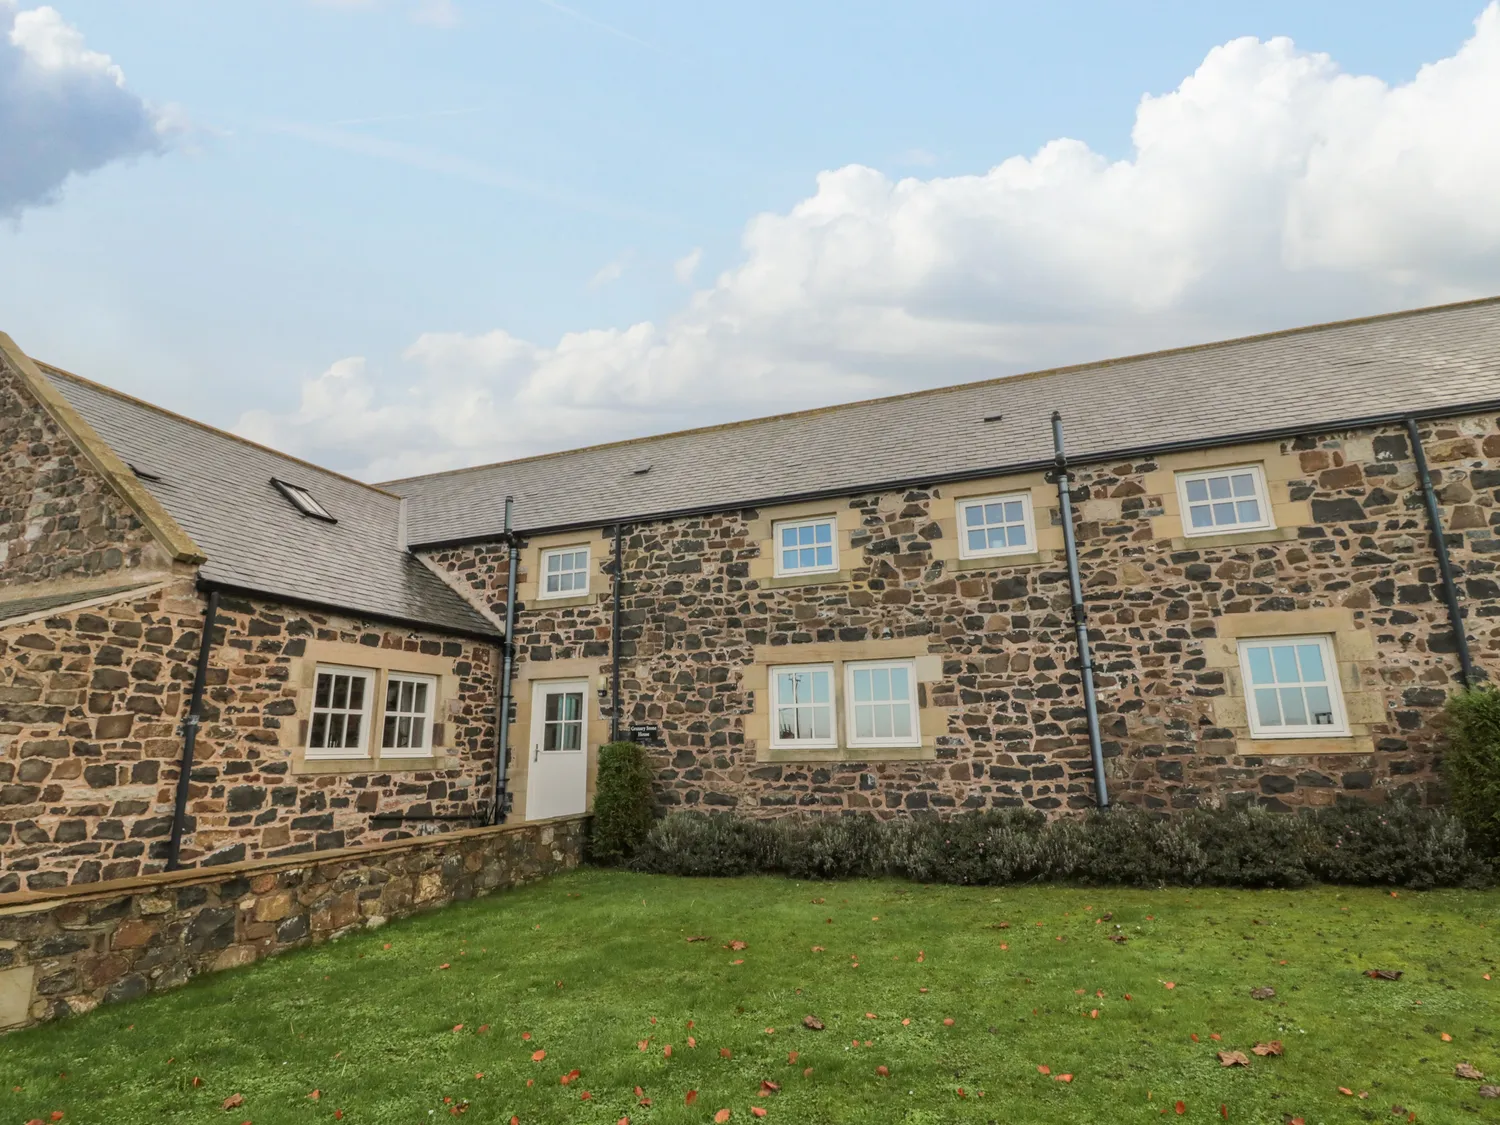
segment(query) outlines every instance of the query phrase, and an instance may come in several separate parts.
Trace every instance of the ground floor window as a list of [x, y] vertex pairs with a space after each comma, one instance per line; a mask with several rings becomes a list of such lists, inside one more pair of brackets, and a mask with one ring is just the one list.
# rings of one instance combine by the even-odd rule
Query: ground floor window
[[833, 664], [781, 666], [770, 668], [772, 748], [882, 747], [920, 746], [915, 666], [912, 660], [845, 662], [841, 685]]
[[1329, 636], [1306, 636], [1240, 640], [1239, 648], [1251, 734], [1257, 738], [1320, 737], [1348, 733], [1332, 642]]
[[415, 755], [425, 755], [431, 753], [432, 708], [436, 686], [435, 677], [394, 672], [387, 675], [386, 686], [382, 746], [383, 751], [405, 751]]
[[374, 672], [370, 670], [320, 665], [317, 669], [313, 703], [309, 727], [308, 756], [346, 758], [366, 755], [370, 705]]

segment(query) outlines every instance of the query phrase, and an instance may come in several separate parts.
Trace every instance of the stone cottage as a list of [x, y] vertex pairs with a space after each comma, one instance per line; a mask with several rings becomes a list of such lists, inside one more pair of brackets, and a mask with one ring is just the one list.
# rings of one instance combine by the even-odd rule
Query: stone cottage
[[[31, 359], [0, 335], [0, 895], [158, 870], [333, 848], [465, 824], [567, 815], [588, 807], [597, 748], [616, 732], [647, 744], [656, 758], [659, 804], [773, 815], [792, 810], [924, 813], [1024, 805], [1048, 811], [1089, 808], [1103, 797], [1165, 810], [1236, 801], [1289, 809], [1349, 800], [1440, 800], [1438, 711], [1458, 682], [1495, 676], [1500, 653], [1500, 298], [1294, 330], [631, 441], [370, 486], [249, 443]], [[1065, 532], [1072, 529], [1092, 674], [1085, 684]], [[1052, 414], [1059, 412], [1068, 455], [1059, 481]]]

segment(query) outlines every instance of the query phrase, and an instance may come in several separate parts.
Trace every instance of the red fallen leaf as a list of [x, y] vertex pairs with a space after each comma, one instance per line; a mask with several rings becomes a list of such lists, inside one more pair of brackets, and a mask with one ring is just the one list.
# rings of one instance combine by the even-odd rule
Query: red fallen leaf
[[1218, 1033], [1210, 1033], [1210, 1039], [1216, 1041], [1222, 1041], [1222, 1036]]
[[456, 1033], [462, 1030], [464, 1026], [462, 1023], [454, 1025], [452, 1030]]
[[529, 1031], [521, 1033], [521, 1037], [523, 1041], [528, 1041], [533, 1037]]
[[1171, 990], [1175, 989], [1176, 985], [1175, 982], [1167, 981], [1168, 982], [1163, 982], [1166, 989]]
[[342, 1120], [344, 1116], [344, 1113], [342, 1109], [336, 1109], [334, 1112], [334, 1116], [335, 1120]]
[[744, 959], [738, 959], [731, 962], [732, 965], [740, 965], [744, 964]]
[[1129, 1002], [1132, 998], [1131, 993], [1125, 993], [1123, 998]]
[[803, 1070], [802, 1074], [804, 1078], [812, 1077], [813, 1072], [813, 1067], [807, 1067]]
[[758, 1118], [767, 1116], [767, 1110], [759, 1106], [752, 1106], [750, 1110], [751, 1114]]
[[730, 1049], [726, 1048], [719, 1048], [719, 1056], [727, 1059], [732, 1057]]
[[1353, 1096], [1353, 1091], [1349, 1088], [1341, 1086], [1338, 1087], [1338, 1091], [1341, 1095], [1348, 1096]]
[[563, 1084], [566, 1084], [579, 1078], [581, 1074], [580, 1070], [577, 1068], [573, 1068], [563, 1079]]
[[509, 1125], [520, 1125], [520, 1121], [519, 1116], [513, 1115], [510, 1121]]
[[727, 944], [723, 947], [737, 952], [745, 950], [748, 947], [746, 942], [736, 939]]
[[690, 1048], [696, 1048], [697, 1044], [695, 1037], [689, 1036], [687, 1039], [687, 1043]]
[[226, 1110], [244, 1105], [245, 1099], [242, 1094], [237, 1093], [225, 1098], [220, 1108]]
[[815, 945], [811, 947], [811, 952], [821, 952], [825, 951], [825, 947]]
[[779, 1092], [781, 1088], [779, 1084], [768, 1079], [763, 1079], [760, 1085], [760, 1096], [764, 1097]]
[[804, 1017], [803, 1024], [806, 1028], [816, 1031], [824, 1030], [824, 1024], [819, 1018], [813, 1015], [808, 1015]]
[[965, 1091], [963, 1087], [958, 1087], [956, 1092], [960, 1098], [964, 1098], [967, 1096]]
[[1228, 1112], [1226, 1104], [1221, 1103], [1220, 1108], [1219, 1106], [1221, 1119], [1228, 1120]]
[[1249, 1066], [1249, 1059], [1242, 1051], [1221, 1051], [1216, 1054], [1222, 1067]]
[[484, 1077], [484, 1072], [475, 1072], [475, 1080], [482, 1080]]
[[1399, 981], [1403, 975], [1403, 971], [1396, 970], [1374, 969], [1366, 970], [1365, 975], [1373, 979], [1392, 981]]
[[531, 1058], [533, 1062], [540, 1062], [546, 1058], [547, 1053], [544, 1049], [540, 1049], [533, 1052]]
[[634, 1095], [639, 1099], [644, 1097], [644, 1089], [639, 1085], [634, 1088]]
[[926, 987], [920, 987], [918, 991], [922, 994], [925, 994], [929, 992], [929, 989]]
[[444, 963], [439, 966], [439, 970], [446, 970], [450, 968], [450, 963]]
[[648, 1048], [649, 1044], [649, 1040], [643, 1039], [638, 1041], [638, 1050], [641, 1052], [645, 1052]]
[[526, 1087], [531, 1088], [534, 1084], [534, 1079], [528, 1078], [526, 1081]]
[[1186, 1110], [1186, 1106], [1183, 1100], [1176, 1101], [1174, 1106], [1175, 1112], [1179, 1115], [1185, 1114]]
[[1266, 1043], [1257, 1043], [1252, 1049], [1253, 1053], [1262, 1057], [1274, 1055], [1279, 1056], [1283, 1054], [1283, 1046], [1281, 1041], [1273, 1041]]
[[391, 943], [388, 942], [383, 944], [383, 949], [388, 951], [391, 947]]
[[1041, 1075], [1050, 1075], [1051, 1073], [1050, 1067], [1046, 1065], [1039, 1065], [1036, 1069]]
[[1090, 1018], [1098, 1020], [1099, 1016], [1099, 1009], [1092, 1009], [1090, 1013]]
[[1440, 1034], [1441, 1041], [1446, 1042], [1451, 1042], [1453, 1037], [1448, 1033], [1445, 1032]]
[[871, 1012], [865, 1013], [867, 1019], [873, 1020], [877, 1018], [876, 1014]]
[[721, 1125], [725, 1122], [729, 1121], [731, 1116], [731, 1110], [727, 1108], [722, 1108], [716, 1112], [713, 1120]]
[[623, 1116], [617, 1121], [616, 1125], [630, 1125], [628, 1116]]
[[765, 1034], [770, 1035], [775, 1033], [774, 1027], [767, 1027], [763, 1030]]
[[903, 1026], [909, 1026], [911, 1021], [909, 1018], [905, 1018], [901, 1021]]
[[685, 1096], [685, 1105], [691, 1106], [695, 1103], [698, 1096], [696, 1089], [690, 1089]]
[[477, 1028], [476, 1034], [485, 1034], [489, 1029], [490, 1025], [486, 1024], [482, 1024]]
[[1286, 1125], [1305, 1125], [1305, 1119], [1299, 1116], [1291, 1119]]
[[321, 1093], [319, 1089], [315, 1089], [307, 1096], [309, 1100], [320, 1100], [321, 1096]]
[[999, 948], [1003, 951], [1008, 950], [1008, 943], [1000, 943]]
[[1196, 1043], [1200, 1041], [1198, 1035], [1195, 1033], [1190, 1033], [1190, 1037], [1192, 1041]]
[[663, 1051], [663, 1056], [669, 1058], [672, 1056], [672, 1046], [669, 1044], [664, 1046]]
[[695, 1024], [695, 1020], [689, 1020], [686, 1024], [686, 1028], [690, 1030], [694, 1028]]
[[1060, 1081], [1066, 1083], [1071, 1083], [1073, 1079], [1073, 1075], [1069, 1073], [1054, 1076], [1054, 1081]]
[[592, 1096], [591, 1092], [587, 1091], [583, 1091], [580, 1095], [580, 1100], [591, 1100]]
[[876, 1069], [877, 1076], [888, 1077], [889, 1075], [889, 1070], [887, 1066], [883, 1065], [879, 1065]]
[[955, 1021], [951, 1018], [945, 1018], [943, 1021], [944, 1026], [950, 1027], [954, 1025]]
[[[195, 1076], [191, 1083], [193, 1087], [201, 1087], [204, 1081], [199, 1077]], [[18, 1091], [21, 1088], [17, 1087]]]

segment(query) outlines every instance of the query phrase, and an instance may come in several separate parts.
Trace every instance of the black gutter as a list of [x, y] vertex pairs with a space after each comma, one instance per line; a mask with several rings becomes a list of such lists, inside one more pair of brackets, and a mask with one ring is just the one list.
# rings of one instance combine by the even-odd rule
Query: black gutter
[[1079, 569], [1073, 521], [1068, 464], [1063, 445], [1062, 414], [1055, 410], [1051, 416], [1054, 450], [1054, 464], [1071, 597], [1071, 609], [1079, 657], [1079, 668], [1084, 698], [1088, 733], [1096, 791], [1096, 806], [1104, 811], [1111, 807], [1105, 773], [1097, 706], [1096, 689], [1087, 622], [1087, 615]]
[[432, 822], [487, 821], [487, 812], [476, 812], [468, 814], [421, 814], [375, 813], [370, 816], [371, 827], [410, 822]]
[[1443, 591], [1460, 665], [1461, 681], [1466, 689], [1474, 687], [1475, 677], [1455, 581], [1447, 546], [1439, 507], [1415, 417], [1407, 417], [1406, 427], [1422, 490], [1430, 529], [1434, 544]]
[[[1207, 438], [1124, 447], [1089, 453], [1070, 459], [1073, 465], [1081, 466], [1250, 443], [1388, 425], [1403, 425], [1408, 418], [1433, 419], [1500, 410], [1500, 398], [1414, 411], [1403, 411], [1260, 429]], [[1048, 459], [996, 465], [959, 472], [935, 471], [926, 475], [868, 483], [642, 513], [627, 517], [632, 524], [672, 520], [777, 505], [837, 499], [878, 492], [1051, 470], [1055, 461]], [[501, 537], [497, 532], [486, 532], [409, 544], [409, 550], [433, 550], [495, 541]], [[619, 520], [596, 520], [554, 525], [542, 525], [526, 529], [530, 535], [569, 533], [594, 530]]]
[[182, 724], [183, 748], [176, 788], [174, 808], [166, 866], [167, 871], [179, 870], [191, 774], [194, 763], [197, 734], [201, 723], [203, 698], [219, 599], [218, 589], [208, 591], [198, 654], [188, 710]]
[[622, 525], [617, 523], [614, 528], [612, 590], [613, 597], [611, 630], [612, 650], [611, 680], [612, 684], [611, 733], [610, 742], [619, 742], [621, 719], [621, 642], [620, 635], [622, 568]]
[[518, 565], [520, 542], [512, 530], [513, 496], [505, 497], [504, 538], [507, 544], [508, 564], [504, 634], [501, 642], [502, 658], [496, 720], [496, 747], [495, 788], [486, 821], [491, 824], [503, 824], [507, 813], [508, 795], [507, 791], [510, 717], [514, 660], [514, 638]]
[[245, 586], [225, 583], [215, 580], [199, 580], [198, 587], [203, 591], [218, 590], [228, 595], [254, 598], [285, 605], [334, 613], [480, 641], [493, 645], [500, 644], [500, 634], [401, 616]]

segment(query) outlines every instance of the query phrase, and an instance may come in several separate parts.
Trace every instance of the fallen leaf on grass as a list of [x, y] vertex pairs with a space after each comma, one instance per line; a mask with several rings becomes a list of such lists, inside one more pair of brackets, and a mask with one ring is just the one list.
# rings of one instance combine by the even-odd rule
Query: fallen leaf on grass
[[1373, 979], [1393, 981], [1399, 981], [1403, 975], [1403, 971], [1396, 970], [1376, 969], [1366, 970], [1365, 975]]
[[779, 1092], [781, 1088], [779, 1084], [768, 1079], [763, 1079], [760, 1085], [760, 1096], [765, 1097]]
[[1264, 1000], [1274, 998], [1276, 993], [1274, 988], [1267, 986], [1252, 989], [1249, 994], [1252, 999], [1259, 1000]]
[[745, 941], [735, 939], [723, 947], [737, 952], [745, 950], [748, 947]]
[[1338, 1091], [1341, 1095], [1348, 1096], [1353, 1096], [1353, 1092], [1349, 1087], [1338, 1086]]
[[450, 963], [444, 963], [439, 966], [439, 970], [446, 970], [450, 968]]
[[1127, 937], [1123, 934], [1115, 933], [1108, 936], [1109, 941], [1119, 944], [1123, 944], [1127, 943]]
[[672, 1057], [673, 1047], [669, 1044], [664, 1046], [663, 1051], [663, 1056], [668, 1058]]
[[727, 1048], [720, 1048], [719, 1053], [720, 1057], [727, 1059], [732, 1057], [731, 1050]]
[[1440, 1036], [1441, 1041], [1446, 1042], [1452, 1042], [1452, 1036], [1448, 1033], [1444, 1032]]
[[689, 936], [684, 939], [688, 943], [692, 943], [701, 942], [709, 940], [706, 935], [699, 935], [695, 936]]
[[943, 1021], [944, 1026], [950, 1027], [954, 1026], [954, 1021], [951, 1017], [949, 1018], [945, 1018]]
[[529, 1031], [521, 1033], [521, 1039], [524, 1041], [529, 1041], [532, 1037], [531, 1033]]
[[691, 1106], [696, 1102], [698, 1095], [697, 1089], [691, 1089], [686, 1092], [684, 1101], [686, 1106]]
[[802, 1074], [804, 1078], [812, 1077], [813, 1072], [813, 1067], [807, 1067], [803, 1070]]
[[315, 1089], [307, 1096], [309, 1100], [313, 1100], [316, 1101], [321, 1099], [321, 1092], [319, 1089]]
[[1045, 1065], [1038, 1065], [1037, 1068], [1038, 1073], [1044, 1075], [1050, 1075], [1051, 1072], [1050, 1067], [1044, 1064]]
[[687, 1043], [690, 1049], [695, 1049], [697, 1045], [695, 1037], [689, 1036], [687, 1039]]
[[1222, 1067], [1249, 1066], [1249, 1059], [1242, 1051], [1221, 1051], [1216, 1053]]
[[878, 1076], [885, 1077], [889, 1077], [889, 1070], [887, 1066], [883, 1065], [876, 1066], [876, 1072]]
[[543, 1061], [546, 1057], [547, 1052], [543, 1049], [532, 1052], [531, 1058], [533, 1062], [538, 1062]]
[[1500, 1086], [1494, 1085], [1484, 1085], [1479, 1088], [1478, 1092], [1480, 1097], [1488, 1099], [1495, 1099], [1500, 1098]]
[[763, 1107], [753, 1106], [750, 1109], [751, 1114], [757, 1118], [766, 1116], [767, 1112]]
[[1163, 982], [1164, 986], [1167, 990], [1173, 990], [1176, 986], [1175, 982], [1167, 981]]
[[1283, 1045], [1281, 1041], [1271, 1041], [1267, 1043], [1257, 1043], [1252, 1049], [1253, 1053], [1259, 1056], [1279, 1056], [1283, 1054]]
[[1183, 1100], [1176, 1101], [1174, 1106], [1175, 1112], [1179, 1115], [1185, 1114], [1186, 1110], [1186, 1105]]
[[1455, 1066], [1455, 1077], [1473, 1080], [1482, 1080], [1484, 1077], [1484, 1073], [1480, 1071], [1467, 1062], [1461, 1062]]
[[[200, 1087], [203, 1083], [202, 1077], [194, 1076], [191, 1083], [193, 1087]], [[16, 1090], [19, 1091], [21, 1087], [17, 1087]]]
[[1054, 1081], [1058, 1081], [1066, 1083], [1071, 1083], [1073, 1080], [1073, 1075], [1070, 1073], [1063, 1074], [1054, 1076]]
[[242, 1094], [236, 1093], [225, 1099], [221, 1105], [221, 1109], [226, 1110], [238, 1107], [244, 1105], [245, 1099]]
[[721, 1125], [725, 1122], [729, 1121], [731, 1116], [731, 1110], [727, 1108], [722, 1108], [716, 1112], [713, 1120]]
[[814, 945], [816, 946], [811, 947], [811, 951], [816, 953], [825, 951], [824, 947]]
[[824, 1030], [824, 1024], [819, 1018], [813, 1015], [808, 1015], [804, 1017], [803, 1024], [807, 1029], [818, 1031]]

